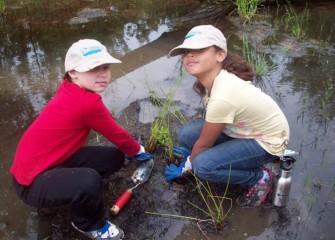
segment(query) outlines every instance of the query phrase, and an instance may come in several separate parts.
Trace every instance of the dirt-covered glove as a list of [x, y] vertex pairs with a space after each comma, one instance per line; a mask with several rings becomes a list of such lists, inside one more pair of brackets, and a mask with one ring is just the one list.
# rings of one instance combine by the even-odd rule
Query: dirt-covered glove
[[192, 165], [189, 159], [189, 156], [188, 156], [186, 161], [184, 161], [178, 166], [171, 164], [166, 168], [164, 174], [166, 178], [167, 181], [172, 181], [182, 177], [186, 176], [188, 172], [192, 170]]
[[182, 158], [186, 159], [187, 157], [191, 155], [191, 150], [185, 147], [178, 147], [174, 146], [173, 148], [173, 152], [174, 156], [179, 157], [177, 158]]
[[127, 155], [126, 156], [127, 159], [130, 160], [137, 160], [142, 161], [149, 160], [155, 158], [152, 155], [145, 152], [145, 149], [141, 144], [140, 149], [140, 150], [135, 156], [131, 157]]

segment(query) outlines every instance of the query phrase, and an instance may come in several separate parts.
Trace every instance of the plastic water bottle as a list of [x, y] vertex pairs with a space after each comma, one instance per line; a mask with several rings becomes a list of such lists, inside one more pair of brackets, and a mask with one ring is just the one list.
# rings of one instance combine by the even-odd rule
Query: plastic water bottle
[[273, 199], [273, 203], [275, 206], [282, 207], [286, 206], [288, 201], [292, 182], [291, 175], [292, 166], [295, 159], [291, 158], [292, 157], [288, 157], [281, 163], [280, 167], [281, 173], [280, 171], [280, 176], [277, 182], [275, 182]]

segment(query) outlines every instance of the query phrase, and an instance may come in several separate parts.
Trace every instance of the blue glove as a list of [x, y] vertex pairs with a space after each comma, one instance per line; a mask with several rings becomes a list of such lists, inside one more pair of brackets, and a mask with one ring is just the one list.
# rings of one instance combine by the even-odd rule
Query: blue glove
[[172, 164], [169, 165], [165, 170], [164, 174], [166, 178], [167, 181], [171, 181], [182, 176], [182, 170], [185, 166], [185, 161], [184, 161], [177, 167], [176, 165]]
[[145, 153], [141, 153], [139, 154], [138, 154], [133, 157], [128, 157], [129, 160], [137, 160], [142, 161], [149, 160], [154, 158], [151, 154]]
[[187, 148], [183, 147], [175, 147], [174, 145], [173, 150], [174, 157], [175, 156], [181, 158], [187, 158], [190, 154], [191, 156], [191, 150]]
[[171, 164], [165, 169], [164, 174], [166, 178], [167, 181], [171, 181], [181, 177], [184, 177], [189, 170], [192, 170], [192, 165], [188, 157], [186, 161], [180, 162], [182, 163], [178, 166]]
[[129, 160], [137, 160], [142, 161], [149, 160], [155, 158], [152, 155], [145, 152], [145, 149], [141, 144], [139, 152], [134, 156], [133, 157], [126, 155], [126, 158]]

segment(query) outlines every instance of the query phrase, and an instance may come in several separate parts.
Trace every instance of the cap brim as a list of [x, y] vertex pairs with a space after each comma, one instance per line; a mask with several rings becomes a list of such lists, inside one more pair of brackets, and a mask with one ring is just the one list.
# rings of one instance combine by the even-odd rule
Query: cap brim
[[121, 63], [122, 63], [121, 61], [113, 57], [109, 56], [109, 57], [100, 58], [96, 59], [92, 59], [91, 61], [84, 63], [86, 64], [82, 64], [79, 66], [73, 69], [79, 72], [85, 72], [95, 68], [96, 67], [97, 67], [104, 64]]
[[188, 42], [190, 43], [185, 43], [172, 49], [169, 53], [168, 55], [172, 57], [175, 56], [182, 54], [183, 54], [184, 50], [187, 49], [201, 49], [206, 48], [214, 45], [210, 43], [203, 43], [195, 42], [197, 43]]

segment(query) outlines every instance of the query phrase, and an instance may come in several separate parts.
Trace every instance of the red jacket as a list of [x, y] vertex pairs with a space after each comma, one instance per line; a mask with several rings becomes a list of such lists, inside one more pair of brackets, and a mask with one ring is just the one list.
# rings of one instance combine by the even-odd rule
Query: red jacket
[[118, 147], [123, 152], [128, 155], [133, 156], [139, 152], [140, 146], [138, 142], [130, 136], [128, 132], [117, 124], [103, 103], [100, 94], [87, 91], [74, 84], [64, 80], [53, 99], [49, 102], [41, 113], [28, 129], [20, 140], [10, 172], [20, 184], [28, 186], [33, 182], [37, 175], [49, 168], [57, 166], [64, 162], [84, 145], [91, 129], [101, 134]]

